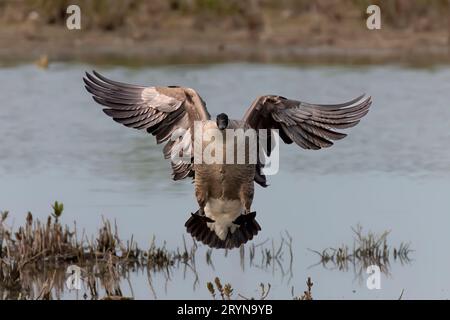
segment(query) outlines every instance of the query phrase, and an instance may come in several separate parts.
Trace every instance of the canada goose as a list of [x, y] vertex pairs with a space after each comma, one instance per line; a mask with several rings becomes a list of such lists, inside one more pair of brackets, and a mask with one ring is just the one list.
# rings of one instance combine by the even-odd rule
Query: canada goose
[[[186, 229], [195, 239], [215, 248], [235, 248], [253, 238], [261, 229], [255, 218], [256, 213], [251, 211], [255, 182], [264, 187], [267, 186], [262, 163], [258, 163], [229, 164], [194, 162], [193, 146], [197, 142], [204, 147], [204, 136], [195, 135], [194, 125], [200, 123], [201, 128], [219, 130], [243, 128], [260, 129], [278, 129], [281, 140], [288, 144], [294, 143], [305, 149], [319, 149], [333, 146], [333, 140], [343, 139], [347, 135], [333, 130], [353, 127], [368, 113], [372, 98], [363, 95], [346, 103], [330, 105], [321, 105], [292, 100], [276, 95], [267, 95], [257, 98], [246, 112], [242, 120], [230, 120], [226, 114], [222, 113], [212, 120], [200, 95], [193, 89], [175, 86], [161, 87], [146, 87], [127, 84], [110, 80], [94, 71], [84, 78], [85, 87], [96, 102], [106, 107], [102, 110], [114, 120], [128, 127], [145, 130], [155, 136], [158, 143], [167, 142], [163, 150], [166, 159], [171, 159], [172, 173], [174, 181], [192, 176], [195, 186], [195, 195], [200, 209], [185, 222]], [[173, 158], [173, 153], [181, 153], [182, 157], [187, 155], [188, 161]], [[182, 128], [182, 134], [173, 140], [173, 133]]]

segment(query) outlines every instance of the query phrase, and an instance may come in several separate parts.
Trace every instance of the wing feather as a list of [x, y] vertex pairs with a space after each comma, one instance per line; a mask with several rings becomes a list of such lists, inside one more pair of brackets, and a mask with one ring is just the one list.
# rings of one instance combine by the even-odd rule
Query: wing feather
[[[171, 158], [172, 150], [179, 149], [181, 143], [185, 150], [192, 150], [192, 138], [190, 134], [194, 121], [203, 121], [211, 118], [202, 99], [193, 89], [181, 87], [147, 87], [128, 84], [108, 79], [94, 70], [92, 74], [87, 73], [83, 80], [87, 91], [92, 94], [94, 100], [104, 107], [103, 112], [115, 121], [129, 127], [141, 130], [145, 130], [155, 136], [158, 143], [167, 142], [163, 151], [165, 159]], [[193, 176], [193, 166], [192, 155], [191, 162], [172, 160], [172, 175], [175, 180], [182, 179], [188, 176]], [[189, 139], [178, 138], [173, 141], [169, 139], [177, 129], [182, 129], [189, 135]]]
[[251, 127], [255, 129], [281, 129], [280, 134], [284, 134], [289, 139], [283, 139], [286, 143], [294, 142], [303, 148], [310, 149], [317, 149], [326, 148], [332, 146], [334, 140], [339, 140], [345, 137], [346, 134], [334, 130], [353, 127], [369, 112], [369, 108], [371, 104], [371, 96], [367, 97], [363, 95], [345, 103], [328, 105], [319, 104], [315, 104], [287, 99], [279, 96], [269, 95], [260, 97], [255, 101], [246, 113], [243, 120]]
[[[327, 105], [321, 104], [315, 104], [287, 99], [283, 97], [274, 95], [266, 95], [256, 99], [244, 115], [243, 121], [250, 127], [256, 129], [278, 129], [280, 136], [285, 143], [289, 144], [293, 142], [305, 149], [311, 149], [316, 150], [332, 146], [334, 141], [342, 139], [347, 136], [346, 134], [335, 130], [349, 128], [357, 125], [364, 116], [369, 112], [369, 108], [372, 102], [370, 96], [362, 95], [345, 103]], [[266, 179], [262, 172], [258, 172], [255, 176], [255, 182], [265, 186]], [[263, 168], [264, 164], [258, 163], [258, 168]], [[270, 138], [267, 142], [271, 144]]]

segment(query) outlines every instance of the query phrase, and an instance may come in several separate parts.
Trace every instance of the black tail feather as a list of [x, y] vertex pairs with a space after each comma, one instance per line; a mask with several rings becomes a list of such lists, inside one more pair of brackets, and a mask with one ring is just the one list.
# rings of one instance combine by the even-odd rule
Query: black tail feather
[[242, 215], [234, 222], [239, 226], [233, 233], [229, 232], [225, 240], [221, 240], [214, 231], [210, 230], [207, 223], [213, 221], [207, 217], [201, 215], [197, 213], [191, 215], [191, 217], [186, 221], [185, 225], [187, 232], [191, 234], [193, 238], [213, 248], [223, 248], [228, 249], [237, 248], [249, 241], [253, 239], [253, 237], [257, 235], [261, 228], [255, 218], [256, 214], [255, 211], [247, 215]]

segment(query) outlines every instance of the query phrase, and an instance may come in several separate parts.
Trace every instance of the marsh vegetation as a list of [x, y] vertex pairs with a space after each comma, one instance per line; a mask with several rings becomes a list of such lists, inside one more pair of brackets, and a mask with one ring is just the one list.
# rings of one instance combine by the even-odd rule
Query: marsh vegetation
[[388, 241], [389, 231], [385, 231], [379, 235], [372, 232], [364, 233], [361, 224], [351, 228], [354, 236], [353, 244], [349, 245], [343, 244], [337, 247], [329, 247], [319, 251], [309, 249], [318, 255], [320, 260], [316, 265], [320, 264], [325, 268], [336, 269], [342, 271], [348, 271], [351, 267], [354, 273], [360, 277], [364, 274], [367, 267], [373, 265], [377, 265], [384, 274], [389, 274], [390, 261], [399, 261], [401, 265], [411, 263], [410, 257], [412, 250], [409, 243], [400, 243], [399, 246], [391, 246]]
[[[64, 207], [62, 203], [55, 202], [52, 206], [53, 211], [45, 221], [36, 220], [29, 211], [23, 225], [13, 229], [8, 223], [9, 212], [3, 211], [0, 218], [0, 299], [59, 299], [64, 297], [64, 292], [73, 289], [68, 287], [68, 277], [74, 274], [71, 267], [75, 266], [81, 269], [81, 286], [75, 297], [82, 299], [134, 299], [133, 289], [129, 274], [136, 273], [146, 274], [149, 288], [157, 298], [152, 283], [152, 276], [157, 273], [163, 274], [167, 282], [174, 281], [171, 277], [174, 269], [183, 268], [184, 272], [192, 274], [194, 281], [190, 284], [184, 276], [186, 283], [179, 285], [192, 285], [194, 290], [199, 284], [197, 265], [201, 262], [214, 272], [214, 249], [207, 249], [203, 259], [198, 252], [199, 244], [194, 241], [182, 238], [183, 242], [179, 248], [168, 249], [163, 241], [159, 245], [154, 237], [148, 249], [143, 249], [132, 239], [124, 240], [120, 238], [117, 224], [104, 219], [96, 235], [89, 236], [77, 229], [76, 223], [71, 226], [62, 224]], [[369, 264], [379, 264], [383, 272], [387, 272], [392, 249], [394, 260], [409, 261], [410, 246], [401, 244], [399, 248], [390, 248], [387, 242], [387, 231], [380, 236], [372, 234], [363, 235], [361, 228], [354, 230], [356, 237], [352, 252], [346, 246], [326, 249], [320, 252], [315, 251], [321, 257], [321, 264], [326, 268], [330, 262], [343, 271], [348, 271], [348, 264], [358, 265], [362, 268]], [[278, 273], [290, 285], [293, 276], [294, 251], [290, 234], [286, 231], [278, 240], [268, 239], [260, 243], [252, 243], [238, 248], [241, 269], [252, 268]], [[260, 283], [257, 296], [249, 296], [234, 289], [232, 283], [226, 283], [216, 276], [214, 282], [206, 282], [206, 288], [214, 299], [270, 299], [271, 283]], [[305, 292], [297, 296], [291, 286], [291, 298], [298, 300], [312, 300], [312, 281], [308, 276]], [[227, 259], [229, 250], [216, 250]], [[128, 286], [130, 295], [125, 295], [122, 290], [124, 284]]]

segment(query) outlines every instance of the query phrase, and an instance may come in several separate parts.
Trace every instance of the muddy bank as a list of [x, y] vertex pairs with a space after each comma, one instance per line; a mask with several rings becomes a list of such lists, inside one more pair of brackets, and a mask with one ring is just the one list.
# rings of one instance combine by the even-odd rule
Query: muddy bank
[[13, 2], [0, 5], [0, 64], [34, 61], [45, 54], [51, 61], [73, 61], [133, 65], [154, 64], [232, 62], [239, 61], [284, 63], [323, 63], [366, 64], [391, 62], [398, 63], [419, 64], [450, 63], [449, 44], [449, 7], [447, 1], [433, 1], [426, 5], [418, 1], [394, 0], [388, 3], [375, 1], [381, 8], [381, 30], [369, 30], [366, 25], [366, 1], [286, 1], [281, 4], [270, 0], [242, 2], [238, 1], [187, 1], [183, 0], [163, 1], [124, 1], [111, 3], [107, 0], [98, 1], [95, 7], [90, 1], [73, 1], [81, 7], [81, 30], [67, 30], [66, 25], [66, 2], [61, 0], [45, 1]]
[[229, 39], [217, 37], [213, 39], [193, 39], [186, 41], [186, 38], [157, 38], [142, 40], [136, 40], [126, 35], [104, 35], [98, 32], [90, 32], [81, 36], [77, 34], [66, 35], [64, 30], [61, 35], [51, 37], [43, 36], [38, 39], [25, 37], [18, 39], [11, 35], [10, 37], [2, 36], [0, 43], [0, 63], [5, 64], [34, 61], [44, 55], [49, 57], [50, 62], [65, 61], [132, 65], [160, 64], [207, 63], [240, 61], [274, 63], [363, 64], [392, 63], [401, 63], [425, 65], [436, 63], [450, 63], [450, 57], [445, 35], [435, 34], [435, 42], [425, 46], [417, 44], [417, 40], [409, 39], [405, 36], [400, 42], [386, 40], [371, 42], [363, 34], [351, 45], [345, 45], [345, 40], [341, 38], [339, 45], [330, 45], [325, 43], [313, 44], [304, 43], [276, 44], [278, 38], [272, 39]]

